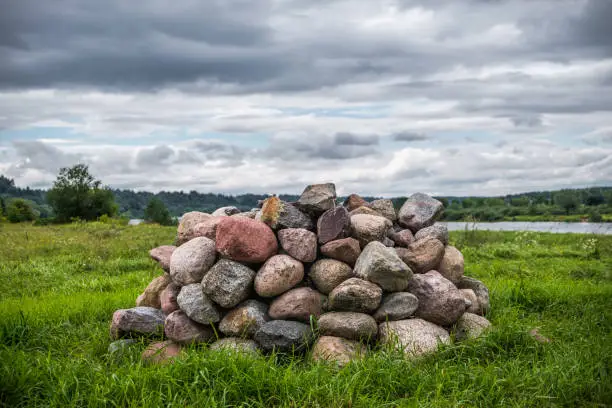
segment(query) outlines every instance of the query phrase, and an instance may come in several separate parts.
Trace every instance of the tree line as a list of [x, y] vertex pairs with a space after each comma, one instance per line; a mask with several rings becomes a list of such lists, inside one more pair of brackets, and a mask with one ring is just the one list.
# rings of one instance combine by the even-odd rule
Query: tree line
[[[190, 211], [211, 212], [220, 207], [233, 206], [245, 211], [257, 206], [259, 201], [268, 197], [263, 194], [248, 194], [233, 195], [177, 191], [163, 191], [156, 193], [140, 191], [111, 189], [91, 175], [86, 165], [80, 164], [61, 169], [51, 189], [47, 190], [16, 187], [13, 179], [0, 175], [0, 218], [13, 222], [36, 221], [43, 223], [64, 223], [76, 220], [95, 220], [119, 217], [123, 219], [138, 218], [167, 225], [175, 223], [178, 216]], [[605, 215], [612, 214], [612, 187], [594, 187], [590, 188], [535, 192], [493, 197], [436, 197], [444, 204], [445, 210], [443, 220], [451, 221], [468, 220], [492, 221], [505, 220], [527, 220], [532, 219], [551, 220], [557, 217], [565, 217], [569, 220], [586, 219], [597, 222], [602, 221]], [[283, 194], [278, 197], [285, 201], [295, 201], [300, 196]], [[398, 209], [406, 197], [397, 197], [392, 199]], [[363, 197], [369, 201], [377, 197]], [[342, 202], [344, 198], [339, 196], [338, 202]]]

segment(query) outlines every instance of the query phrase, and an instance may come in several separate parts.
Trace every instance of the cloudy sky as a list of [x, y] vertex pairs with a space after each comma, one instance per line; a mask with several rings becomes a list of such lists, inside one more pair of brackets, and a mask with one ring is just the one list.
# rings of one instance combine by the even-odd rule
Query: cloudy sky
[[481, 195], [612, 184], [612, 0], [466, 0], [462, 1], [356, 0], [176, 0], [170, 1], [0, 0], [0, 173], [13, 177], [20, 186], [49, 187], [61, 166], [88, 163], [93, 174], [112, 187], [146, 190], [190, 190], [220, 192], [300, 192], [306, 183], [334, 181], [340, 194], [354, 192], [387, 196], [404, 195], [418, 191], [451, 195]]

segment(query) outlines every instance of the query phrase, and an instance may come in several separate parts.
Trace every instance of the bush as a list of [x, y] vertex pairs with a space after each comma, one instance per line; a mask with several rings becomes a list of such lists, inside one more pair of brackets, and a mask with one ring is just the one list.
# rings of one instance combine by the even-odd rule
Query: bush
[[603, 217], [602, 216], [598, 211], [594, 210], [590, 212], [588, 216], [590, 222], [601, 222], [603, 221]]
[[15, 199], [10, 202], [7, 208], [7, 217], [10, 222], [15, 223], [31, 221], [35, 221], [38, 217], [38, 216], [34, 211], [32, 207], [26, 200], [22, 199]]
[[157, 223], [161, 225], [173, 225], [174, 221], [171, 216], [167, 208], [161, 200], [155, 197], [153, 197], [149, 202], [145, 210], [144, 215], [144, 219], [149, 222]]

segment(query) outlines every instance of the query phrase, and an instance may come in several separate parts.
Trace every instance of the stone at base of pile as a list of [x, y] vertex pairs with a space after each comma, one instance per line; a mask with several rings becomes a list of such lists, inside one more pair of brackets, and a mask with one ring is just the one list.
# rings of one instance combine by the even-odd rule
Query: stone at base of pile
[[486, 333], [491, 324], [483, 316], [490, 308], [489, 292], [484, 283], [464, 275], [464, 258], [458, 249], [450, 245], [447, 227], [436, 222], [443, 210], [442, 203], [422, 193], [412, 194], [397, 212], [391, 200], [381, 199], [368, 202], [354, 193], [341, 205], [337, 200], [335, 185], [327, 183], [308, 186], [296, 202], [290, 203], [273, 196], [263, 201], [260, 207], [243, 212], [234, 207], [223, 207], [210, 214], [195, 211], [185, 214], [177, 228], [176, 246], [166, 245], [150, 250], [150, 257], [159, 264], [164, 273], [152, 281], [137, 299], [135, 308], [118, 310], [113, 316], [110, 335], [117, 340], [109, 348], [110, 354], [117, 355], [129, 345], [132, 337], [145, 336], [168, 340], [153, 342], [141, 356], [146, 362], [163, 363], [177, 359], [183, 347], [199, 343], [209, 344], [211, 349], [254, 355], [261, 352], [308, 353], [314, 361], [334, 362], [341, 366], [363, 357], [370, 348], [381, 346], [398, 350], [407, 358], [415, 358], [435, 351], [440, 344], [468, 340]]

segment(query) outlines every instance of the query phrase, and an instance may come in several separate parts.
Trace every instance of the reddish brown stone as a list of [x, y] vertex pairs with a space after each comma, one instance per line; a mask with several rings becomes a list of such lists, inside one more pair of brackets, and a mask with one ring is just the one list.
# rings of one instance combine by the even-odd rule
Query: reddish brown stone
[[331, 241], [348, 237], [350, 233], [350, 218], [347, 209], [343, 207], [337, 207], [327, 211], [320, 216], [317, 222], [317, 231], [319, 243], [324, 244]]
[[160, 300], [161, 308], [164, 314], [167, 315], [179, 309], [177, 301], [177, 297], [182, 287], [174, 283], [170, 283], [160, 294]]
[[151, 344], [146, 348], [142, 354], [142, 360], [147, 363], [154, 364], [165, 364], [171, 362], [180, 355], [181, 350], [181, 346], [171, 341], [166, 341], [162, 342], [156, 342]]
[[312, 232], [302, 228], [289, 228], [278, 231], [278, 236], [281, 246], [288, 254], [299, 261], [308, 263], [316, 261], [317, 251], [317, 236]]
[[220, 222], [224, 217], [222, 216], [212, 216], [207, 219], [195, 225], [191, 230], [190, 235], [190, 239], [201, 236], [214, 240], [216, 239], [216, 231], [217, 227]]
[[166, 288], [171, 281], [170, 277], [167, 273], [152, 280], [146, 288], [144, 292], [137, 298], [136, 302], [136, 306], [147, 306], [159, 309], [161, 308], [160, 295], [162, 291]]
[[189, 240], [192, 232], [193, 227], [211, 217], [211, 215], [206, 213], [195, 211], [185, 213], [182, 217], [177, 229], [177, 245], [181, 245]]
[[342, 205], [346, 207], [348, 211], [352, 211], [362, 206], [367, 206], [368, 204], [363, 198], [356, 194], [352, 194], [347, 197], [347, 198]]
[[216, 249], [222, 255], [238, 262], [256, 263], [260, 263], [264, 262], [278, 251], [278, 246], [276, 238], [273, 231], [264, 223], [244, 217], [224, 217], [217, 227], [216, 238]]
[[170, 260], [172, 254], [176, 248], [176, 246], [167, 245], [163, 245], [150, 250], [149, 254], [152, 259], [158, 262], [160, 266], [164, 271], [169, 272], [170, 268]]
[[438, 240], [434, 238], [426, 238], [412, 243], [406, 248], [395, 248], [396, 251], [400, 258], [416, 273], [424, 273], [434, 269], [439, 265], [444, 255], [444, 245]]
[[321, 247], [321, 253], [326, 256], [346, 263], [354, 267], [354, 265], [361, 252], [359, 241], [351, 237], [347, 238], [331, 241]]
[[317, 291], [307, 287], [303, 287], [290, 290], [277, 298], [271, 304], [268, 312], [271, 318], [277, 320], [288, 320], [292, 319], [307, 322], [310, 320], [310, 316], [319, 317], [322, 313], [325, 297]]
[[390, 238], [395, 242], [396, 246], [401, 247], [408, 247], [415, 239], [413, 234], [410, 229], [405, 229], [398, 232], [391, 234]]

